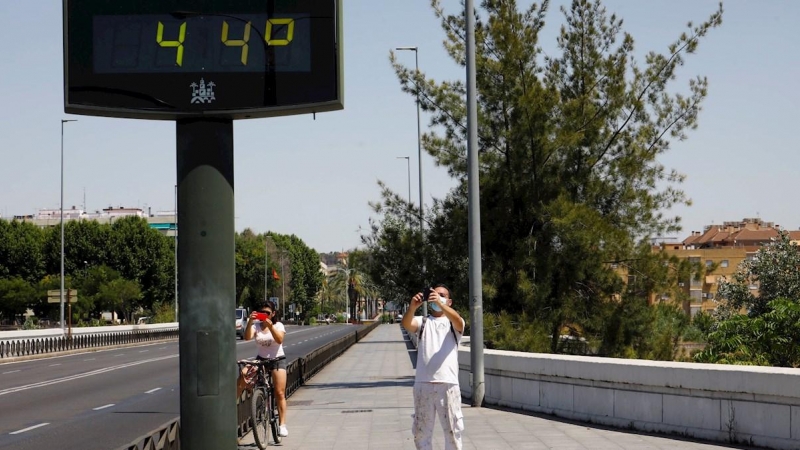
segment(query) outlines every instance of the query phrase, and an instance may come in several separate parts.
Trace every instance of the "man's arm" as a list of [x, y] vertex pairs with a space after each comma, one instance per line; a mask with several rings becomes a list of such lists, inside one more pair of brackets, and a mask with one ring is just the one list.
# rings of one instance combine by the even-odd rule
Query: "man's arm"
[[416, 310], [422, 305], [422, 293], [418, 293], [410, 300], [410, 306], [404, 315], [402, 321], [402, 325], [404, 329], [411, 333], [417, 333], [418, 326], [413, 322]]
[[459, 333], [463, 334], [465, 326], [465, 321], [455, 309], [446, 304], [439, 304], [445, 316], [449, 319], [452, 324], [454, 329]]

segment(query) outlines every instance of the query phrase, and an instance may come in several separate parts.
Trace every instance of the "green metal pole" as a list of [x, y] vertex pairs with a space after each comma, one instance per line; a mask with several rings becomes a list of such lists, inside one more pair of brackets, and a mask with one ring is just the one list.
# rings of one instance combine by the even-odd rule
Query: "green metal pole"
[[233, 450], [237, 448], [236, 371], [235, 334], [231, 326], [235, 305], [235, 247], [233, 153], [233, 125], [231, 120], [204, 120], [177, 120], [178, 221], [181, 225], [181, 244], [178, 248], [180, 315], [180, 379], [181, 447], [194, 450]]

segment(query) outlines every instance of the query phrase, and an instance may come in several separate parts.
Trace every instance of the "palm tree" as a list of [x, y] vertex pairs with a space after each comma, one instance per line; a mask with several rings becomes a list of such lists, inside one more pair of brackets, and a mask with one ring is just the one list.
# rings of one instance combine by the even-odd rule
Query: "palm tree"
[[344, 305], [349, 303], [350, 307], [351, 317], [356, 317], [358, 300], [367, 296], [369, 280], [367, 274], [354, 268], [348, 268], [346, 260], [342, 267], [337, 267], [336, 273], [332, 275], [329, 281], [330, 287], [333, 291], [335, 297], [339, 299]]
[[331, 285], [327, 277], [323, 280], [319, 290], [318, 290], [316, 294], [316, 298], [320, 305], [320, 312], [327, 314], [326, 305], [328, 309], [335, 310], [335, 305], [332, 304], [332, 301], [335, 295], [335, 294]]

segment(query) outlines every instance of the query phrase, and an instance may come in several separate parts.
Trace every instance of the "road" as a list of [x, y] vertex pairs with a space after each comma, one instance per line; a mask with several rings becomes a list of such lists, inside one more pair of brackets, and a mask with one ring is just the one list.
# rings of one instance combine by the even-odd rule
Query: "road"
[[[0, 449], [108, 450], [120, 447], [157, 428], [179, 415], [179, 375], [178, 342], [176, 341], [7, 364], [0, 364]], [[287, 326], [286, 351], [288, 363], [323, 345], [355, 330], [356, 326], [340, 324], [311, 327]], [[237, 357], [240, 359], [255, 356], [254, 342], [237, 341]]]

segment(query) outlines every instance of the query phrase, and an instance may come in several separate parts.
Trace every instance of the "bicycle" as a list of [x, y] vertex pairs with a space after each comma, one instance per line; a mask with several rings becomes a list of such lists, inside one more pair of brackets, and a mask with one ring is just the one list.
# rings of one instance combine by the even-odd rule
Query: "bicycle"
[[280, 444], [282, 439], [279, 428], [280, 424], [280, 417], [273, 391], [272, 371], [277, 367], [277, 362], [286, 358], [280, 357], [275, 359], [251, 360], [242, 360], [238, 362], [240, 366], [252, 366], [257, 369], [252, 389], [251, 413], [253, 422], [253, 433], [258, 449], [265, 450], [268, 445], [268, 431], [270, 430], [275, 444]]

